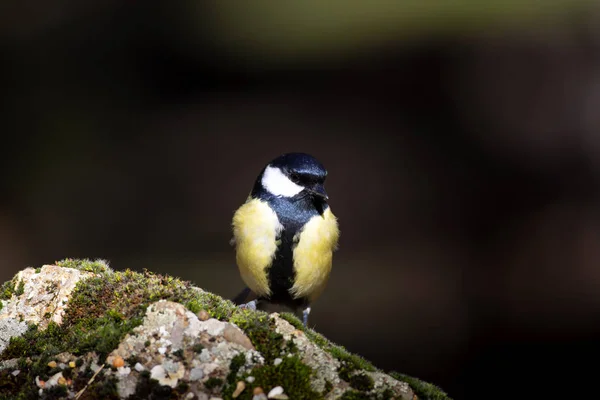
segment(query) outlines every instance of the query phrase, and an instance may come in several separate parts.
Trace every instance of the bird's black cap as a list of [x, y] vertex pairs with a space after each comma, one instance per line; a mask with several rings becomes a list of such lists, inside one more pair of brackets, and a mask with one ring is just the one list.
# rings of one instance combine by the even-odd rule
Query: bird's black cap
[[296, 174], [312, 176], [316, 178], [325, 178], [327, 171], [325, 168], [317, 159], [310, 155], [305, 153], [287, 153], [278, 157], [268, 164], [274, 167], [278, 167], [283, 171], [291, 174], [295, 173]]

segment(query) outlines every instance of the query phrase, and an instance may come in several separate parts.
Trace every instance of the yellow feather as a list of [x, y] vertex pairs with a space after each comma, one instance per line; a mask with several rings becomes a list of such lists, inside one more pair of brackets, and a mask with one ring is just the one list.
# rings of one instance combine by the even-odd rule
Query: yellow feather
[[233, 218], [233, 232], [236, 249], [236, 260], [242, 279], [253, 292], [260, 296], [267, 296], [271, 294], [266, 268], [270, 266], [277, 249], [276, 239], [282, 228], [275, 212], [264, 201], [249, 198], [247, 202], [236, 211]]
[[291, 290], [292, 295], [296, 298], [303, 297], [308, 297], [310, 303], [314, 301], [323, 291], [327, 283], [332, 266], [332, 255], [337, 246], [339, 237], [339, 230], [337, 220], [329, 207], [322, 216], [315, 216], [306, 224], [298, 236], [297, 245], [294, 250], [293, 254], [296, 277], [294, 284]]

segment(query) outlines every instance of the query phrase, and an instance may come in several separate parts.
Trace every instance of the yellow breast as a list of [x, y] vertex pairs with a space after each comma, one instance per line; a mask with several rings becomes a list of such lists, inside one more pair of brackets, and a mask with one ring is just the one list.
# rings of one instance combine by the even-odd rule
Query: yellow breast
[[248, 201], [237, 210], [233, 218], [233, 232], [236, 249], [236, 260], [242, 279], [253, 292], [260, 296], [269, 296], [271, 292], [269, 287], [268, 276], [266, 269], [270, 266], [277, 250], [277, 238], [283, 227], [280, 223], [276, 214], [265, 202], [257, 199], [248, 199]]
[[296, 240], [297, 244], [293, 252], [294, 262], [294, 267], [296, 274], [296, 278], [291, 291], [294, 298], [307, 297], [311, 303], [321, 294], [327, 283], [332, 267], [332, 255], [337, 246], [339, 237], [339, 230], [337, 220], [329, 207], [322, 215], [316, 216], [311, 219], [297, 236]]

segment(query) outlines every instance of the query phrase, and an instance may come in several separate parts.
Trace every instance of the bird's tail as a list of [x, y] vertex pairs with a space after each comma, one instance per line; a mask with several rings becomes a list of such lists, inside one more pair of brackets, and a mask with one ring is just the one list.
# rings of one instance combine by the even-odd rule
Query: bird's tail
[[249, 298], [252, 293], [253, 295], [253, 293], [250, 288], [246, 287], [239, 294], [235, 296], [232, 300], [236, 305], [241, 305], [246, 303], [251, 300]]

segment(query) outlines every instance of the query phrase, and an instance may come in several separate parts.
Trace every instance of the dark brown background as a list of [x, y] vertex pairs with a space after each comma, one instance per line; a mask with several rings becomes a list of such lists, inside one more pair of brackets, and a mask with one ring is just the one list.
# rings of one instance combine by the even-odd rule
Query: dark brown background
[[[243, 19], [248, 6], [145, 3], [145, 7], [114, 1], [80, 3], [64, 1], [52, 5], [7, 3], [0, 22], [2, 108], [0, 114], [4, 145], [0, 146], [0, 281], [8, 280], [17, 270], [69, 257], [107, 258], [115, 269], [147, 269], [183, 277], [224, 296], [233, 296], [242, 286], [229, 245], [231, 214], [245, 199], [261, 166], [284, 151], [305, 151], [317, 156], [329, 170], [328, 190], [343, 233], [328, 290], [314, 307], [311, 322], [323, 334], [388, 370], [394, 369], [438, 383], [456, 399], [539, 397], [542, 392], [588, 392], [586, 362], [595, 360], [600, 321], [600, 228], [598, 198], [600, 136], [600, 13], [560, 7], [552, 19], [543, 11], [506, 10], [496, 13], [470, 2], [452, 14], [452, 7], [399, 13], [397, 21], [347, 18], [330, 14], [334, 33], [311, 26], [310, 10], [268, 14], [267, 4], [253, 10], [256, 21]], [[286, 28], [296, 16], [298, 29]]]

